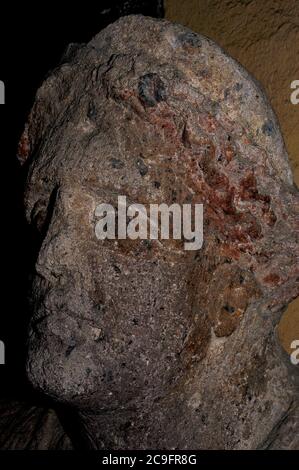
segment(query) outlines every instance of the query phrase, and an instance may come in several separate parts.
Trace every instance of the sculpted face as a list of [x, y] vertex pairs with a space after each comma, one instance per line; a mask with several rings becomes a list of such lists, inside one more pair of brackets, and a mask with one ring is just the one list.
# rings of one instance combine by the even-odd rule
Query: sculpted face
[[[189, 254], [179, 246], [175, 247], [171, 241], [123, 240], [97, 240], [94, 229], [96, 221], [94, 214], [95, 204], [103, 201], [114, 204], [116, 198], [107, 191], [100, 191], [68, 176], [53, 190], [50, 200], [37, 199], [34, 208], [33, 224], [37, 222], [44, 236], [36, 264], [36, 274], [33, 285], [33, 297], [34, 311], [30, 327], [29, 358], [29, 372], [32, 382], [51, 396], [76, 403], [97, 406], [102, 410], [118, 406], [129, 406], [145, 394], [155, 397], [161, 396], [182, 376], [186, 362], [184, 350], [194, 321], [194, 294], [192, 290], [193, 253]], [[132, 199], [133, 189], [125, 187], [122, 192]], [[101, 179], [99, 174], [98, 183], [101, 188]]]
[[[27, 220], [41, 235], [32, 292], [33, 313], [29, 332], [28, 376], [35, 386], [54, 398], [83, 407], [104, 410], [129, 408], [141, 402], [145, 396], [150, 402], [165, 396], [192, 375], [191, 369], [205, 358], [212, 363], [212, 339], [235, 337], [244, 318], [251, 324], [256, 335], [259, 330], [252, 323], [261, 321], [256, 307], [279, 310], [296, 294], [293, 225], [292, 210], [286, 218], [284, 207], [295, 207], [297, 196], [293, 187], [285, 150], [276, 119], [258, 86], [243, 69], [211, 42], [177, 25], [138, 17], [129, 17], [110, 26], [87, 45], [73, 51], [43, 84], [39, 91], [19, 148], [19, 157], [29, 163], [25, 197]], [[185, 251], [181, 240], [98, 240], [95, 234], [97, 205], [104, 203], [116, 206], [119, 195], [127, 197], [129, 203], [149, 204], [200, 203], [204, 204], [204, 246], [200, 251]], [[247, 312], [252, 305], [255, 313], [249, 322]], [[290, 267], [288, 278], [284, 266]]]

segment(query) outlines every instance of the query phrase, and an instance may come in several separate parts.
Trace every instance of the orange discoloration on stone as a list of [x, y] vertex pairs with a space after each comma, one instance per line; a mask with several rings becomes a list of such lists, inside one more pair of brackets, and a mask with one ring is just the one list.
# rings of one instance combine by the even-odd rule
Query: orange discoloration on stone
[[279, 276], [277, 274], [273, 273], [270, 274], [263, 278], [263, 281], [266, 283], [274, 286], [279, 284], [281, 280]]

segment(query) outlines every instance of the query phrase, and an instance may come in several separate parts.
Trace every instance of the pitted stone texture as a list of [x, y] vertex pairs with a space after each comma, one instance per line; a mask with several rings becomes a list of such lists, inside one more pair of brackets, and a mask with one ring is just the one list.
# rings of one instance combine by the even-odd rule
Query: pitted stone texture
[[215, 41], [252, 73], [262, 84], [278, 117], [293, 167], [297, 186], [299, 181], [299, 156], [298, 152], [299, 140], [298, 124], [299, 118], [299, 107], [292, 104], [290, 99], [291, 91], [291, 81], [298, 80], [299, 46], [299, 5], [297, 0], [264, 0], [262, 3], [258, 0], [209, 0], [208, 9], [206, 0], [165, 0], [165, 15], [168, 20], [179, 22], [200, 33], [209, 37]]
[[[298, 294], [297, 237], [298, 192], [293, 184], [287, 155], [275, 115], [259, 86], [245, 70], [210, 40], [179, 25], [140, 16], [128, 16], [109, 26], [86, 45], [71, 47], [60, 66], [50, 74], [39, 90], [19, 148], [19, 157], [28, 167], [25, 201], [27, 219], [42, 236], [32, 293], [34, 309], [30, 332], [28, 374], [33, 384], [51, 397], [78, 409], [89, 445], [98, 448], [258, 448], [273, 445], [280, 435], [272, 432], [279, 423], [293, 419], [297, 396], [295, 369], [284, 364], [274, 331], [282, 310]], [[117, 195], [126, 195], [130, 203], [204, 203], [204, 246], [199, 252], [187, 252], [180, 241], [107, 240], [99, 243], [94, 234], [96, 205], [102, 202], [117, 204]]]
[[[295, 0], [265, 0], [261, 2], [257, 0], [209, 0], [207, 9], [207, 0], [164, 0], [166, 19], [181, 23], [214, 40], [230, 54], [235, 58], [261, 82], [278, 117], [294, 174], [294, 179], [298, 187], [299, 181], [299, 106], [291, 103], [291, 83], [299, 78], [299, 2]], [[299, 337], [299, 298], [287, 309], [280, 322], [280, 332], [281, 342], [286, 351], [292, 354], [291, 343]]]

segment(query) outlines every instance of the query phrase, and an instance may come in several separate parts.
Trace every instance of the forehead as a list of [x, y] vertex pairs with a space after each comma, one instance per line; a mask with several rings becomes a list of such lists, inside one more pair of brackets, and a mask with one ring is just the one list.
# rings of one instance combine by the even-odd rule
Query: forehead
[[[54, 185], [78, 188], [96, 195], [111, 197], [118, 195], [125, 195], [131, 198], [132, 202], [154, 203], [165, 202], [170, 203], [175, 201], [179, 192], [183, 187], [183, 180], [188, 162], [182, 155], [182, 149], [178, 142], [178, 136], [174, 139], [165, 139], [164, 132], [160, 124], [148, 130], [141, 120], [133, 116], [129, 118], [117, 109], [106, 111], [105, 117], [99, 122], [90, 122], [88, 117], [82, 114], [81, 110], [75, 108], [72, 112], [72, 117], [64, 127], [51, 132], [51, 137], [43, 142], [36, 159], [31, 165], [27, 186], [32, 196], [49, 194]], [[163, 113], [163, 109], [156, 110], [156, 115]], [[172, 117], [163, 117], [171, 123]], [[88, 103], [88, 96], [84, 100]], [[180, 131], [176, 129], [172, 133]]]
[[[27, 199], [29, 207], [39, 198], [49, 199], [54, 187], [66, 186], [71, 190], [86, 191], [101, 197], [106, 196], [126, 195], [135, 203], [201, 202], [209, 206], [211, 215], [220, 211], [225, 219], [232, 210], [233, 187], [237, 187], [242, 197], [245, 176], [256, 165], [267, 167], [269, 158], [273, 167], [278, 166], [281, 176], [287, 180], [289, 172], [284, 163], [285, 156], [281, 137], [273, 114], [258, 86], [243, 69], [211, 41], [194, 34], [182, 27], [140, 18], [129, 18], [124, 25], [122, 21], [110, 26], [77, 54], [74, 60], [55, 71], [42, 87], [34, 110], [32, 122], [36, 116], [47, 122], [36, 157], [32, 162], [27, 187]], [[145, 26], [144, 38], [136, 37], [136, 25], [143, 21]], [[47, 115], [48, 107], [53, 115], [49, 125]]]

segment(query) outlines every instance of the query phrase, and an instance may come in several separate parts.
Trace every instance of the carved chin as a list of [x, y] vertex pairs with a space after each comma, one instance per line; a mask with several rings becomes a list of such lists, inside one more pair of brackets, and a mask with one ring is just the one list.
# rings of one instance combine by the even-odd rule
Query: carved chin
[[49, 349], [46, 344], [41, 342], [40, 344], [33, 343], [30, 347], [26, 366], [27, 376], [34, 388], [46, 395], [60, 402], [73, 403], [80, 402], [96, 392], [95, 366], [79, 348], [73, 350], [71, 355], [67, 346], [63, 349], [60, 347], [59, 353], [53, 346]]

